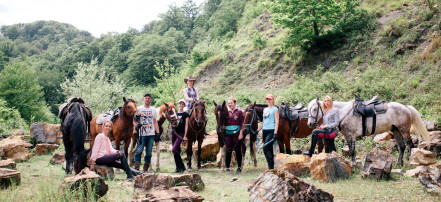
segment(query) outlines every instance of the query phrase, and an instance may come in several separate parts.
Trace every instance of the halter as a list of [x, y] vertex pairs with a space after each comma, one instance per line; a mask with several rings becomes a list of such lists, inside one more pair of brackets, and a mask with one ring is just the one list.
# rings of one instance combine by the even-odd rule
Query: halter
[[165, 110], [164, 114], [166, 115], [164, 115], [167, 120], [171, 123], [172, 122], [177, 123], [177, 119], [176, 114], [170, 115], [168, 111], [169, 106], [167, 105], [165, 105]]
[[[124, 142], [128, 135], [128, 132], [130, 128], [125, 128], [124, 124], [123, 124], [125, 113], [125, 109], [124, 105], [127, 106], [126, 103], [131, 102], [137, 103], [133, 101], [131, 101], [130, 99], [123, 105], [122, 110], [121, 110], [119, 115], [121, 128], [122, 128], [125, 134]], [[138, 111], [139, 110], [136, 110], [131, 114], [128, 115], [132, 118], [133, 121], [135, 115]]]
[[318, 117], [320, 110], [321, 112], [323, 117], [324, 115], [324, 113], [322, 108], [321, 105], [320, 105], [318, 100], [316, 100], [316, 103], [318, 107], [320, 109], [319, 111], [318, 109], [315, 117], [313, 116], [308, 112], [308, 118], [313, 118], [315, 119], [314, 123], [314, 127], [315, 125], [316, 127], [320, 124], [318, 124]]
[[[241, 125], [245, 127], [246, 127], [250, 130], [251, 130], [253, 134], [257, 131], [254, 131], [251, 127], [254, 121], [254, 117], [257, 116], [258, 121], [260, 121], [260, 119], [256, 111], [254, 106], [252, 111], [253, 111], [252, 117], [250, 123]], [[250, 110], [245, 111], [247, 112]]]
[[[206, 126], [206, 121], [205, 121], [202, 126], [201, 129], [196, 131], [193, 127], [192, 125], [194, 124], [190, 123], [189, 124], [191, 129], [197, 134], [203, 130]], [[205, 104], [204, 106], [204, 111], [203, 115], [199, 117], [200, 116], [196, 116], [196, 114], [194, 116], [195, 122], [196, 120], [196, 126], [199, 118], [200, 120], [200, 118], [205, 115]], [[196, 112], [194, 112], [196, 103], [195, 104], [192, 109], [193, 111], [190, 113], [194, 113]], [[191, 117], [192, 116], [188, 117], [191, 118]]]
[[[220, 123], [220, 119], [223, 117], [220, 116], [220, 112], [222, 111], [218, 111], [218, 114], [216, 115], [217, 127], [218, 125], [217, 129], [216, 127], [217, 131], [221, 132], [225, 130], [226, 126], [224, 124], [223, 127]], [[225, 119], [228, 120], [228, 115], [227, 116], [226, 114]]]

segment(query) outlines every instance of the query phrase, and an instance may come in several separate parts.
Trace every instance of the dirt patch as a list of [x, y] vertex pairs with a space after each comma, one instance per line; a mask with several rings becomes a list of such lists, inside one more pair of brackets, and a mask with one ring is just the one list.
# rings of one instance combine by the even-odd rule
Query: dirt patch
[[202, 87], [210, 85], [211, 82], [214, 77], [223, 70], [223, 61], [220, 59], [216, 59], [213, 61], [204, 68], [203, 67], [203, 71], [201, 71], [197, 79], [198, 79], [198, 84], [196, 84], [200, 87]]

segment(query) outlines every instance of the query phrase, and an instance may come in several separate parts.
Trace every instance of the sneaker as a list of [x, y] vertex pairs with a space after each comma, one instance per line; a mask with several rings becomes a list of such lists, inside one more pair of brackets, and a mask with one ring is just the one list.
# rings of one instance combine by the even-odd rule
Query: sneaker
[[227, 168], [226, 170], [226, 174], [227, 172], [228, 174], [232, 172], [231, 171], [230, 168]]
[[238, 169], [237, 167], [236, 174], [240, 174], [242, 171], [243, 170], [239, 167]]

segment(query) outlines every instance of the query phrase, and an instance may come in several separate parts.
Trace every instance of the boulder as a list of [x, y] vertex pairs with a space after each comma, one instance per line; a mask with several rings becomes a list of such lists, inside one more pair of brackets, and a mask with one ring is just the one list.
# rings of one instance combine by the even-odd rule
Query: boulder
[[407, 164], [412, 167], [414, 167], [422, 165], [429, 165], [436, 164], [436, 156], [433, 152], [421, 149], [415, 148], [414, 147], [411, 151], [411, 153], [409, 161]]
[[427, 170], [426, 171], [422, 171], [419, 175], [419, 180], [423, 187], [423, 189], [430, 193], [440, 196], [441, 196], [441, 163], [438, 164], [429, 166]]
[[61, 163], [65, 162], [65, 152], [58, 152], [60, 153], [55, 153], [51, 159], [50, 158], [50, 163], [55, 164], [63, 164]]
[[24, 136], [25, 132], [23, 129], [11, 129], [8, 131], [10, 131], [12, 135], [17, 136]]
[[189, 187], [185, 186], [181, 186], [177, 187], [173, 187], [167, 190], [153, 190], [147, 193], [145, 197], [144, 196], [140, 197], [137, 197], [131, 201], [135, 202], [152, 202], [179, 201], [200, 202], [204, 200], [204, 198], [197, 194], [192, 191]]
[[383, 142], [387, 141], [391, 139], [393, 139], [393, 137], [392, 133], [388, 132], [383, 133], [379, 134], [374, 137], [374, 143], [375, 141], [378, 145], [379, 144]]
[[193, 191], [199, 191], [204, 189], [205, 187], [205, 185], [200, 175], [195, 173], [193, 174], [174, 175], [172, 175], [172, 176], [175, 182], [175, 185], [178, 186], [187, 186]]
[[54, 144], [56, 143], [61, 144], [62, 142], [62, 134], [60, 130], [60, 124], [52, 124], [41, 122], [35, 122], [37, 123], [32, 123], [30, 127], [30, 131], [31, 137], [37, 141], [39, 143], [43, 143]]
[[112, 167], [108, 167], [103, 165], [96, 165], [95, 168], [95, 172], [101, 177], [106, 180], [111, 179], [109, 180], [113, 180], [115, 176], [114, 169]]
[[275, 162], [275, 167], [278, 171], [282, 173], [287, 172], [292, 174], [296, 176], [302, 176], [310, 172], [309, 171], [309, 170], [311, 158], [309, 156], [305, 155], [293, 155], [281, 154], [277, 154], [275, 160], [276, 163], [277, 161], [277, 165]]
[[[217, 133], [214, 131], [213, 131], [207, 136], [205, 136], [205, 138], [203, 141], [201, 148], [201, 159], [202, 161], [211, 160], [216, 160], [216, 156], [219, 152], [220, 150]], [[197, 143], [195, 144], [193, 144], [193, 155], [196, 159], [197, 157]]]
[[9, 137], [5, 139], [0, 142], [0, 156], [4, 159], [10, 158], [14, 160], [15, 161], [26, 161], [33, 155], [29, 153], [27, 148], [33, 147], [31, 146], [33, 145], [24, 140], [23, 136], [9, 136]]
[[363, 178], [370, 178], [377, 179], [377, 180], [382, 178], [389, 179], [390, 177], [392, 167], [393, 163], [393, 156], [389, 153], [385, 151], [377, 149], [374, 149], [371, 151], [366, 155], [363, 169], [362, 174], [361, 172]]
[[55, 151], [55, 150], [60, 146], [56, 144], [37, 144], [35, 148], [35, 153], [39, 155], [45, 154], [47, 153], [51, 153]]
[[4, 168], [16, 170], [16, 163], [11, 159], [7, 159], [5, 160], [0, 160], [0, 168]]
[[415, 169], [407, 170], [404, 175], [410, 177], [418, 177], [419, 173], [420, 173], [427, 170], [427, 166], [417, 166]]
[[20, 172], [19, 172], [16, 170], [9, 169], [5, 168], [0, 168], [0, 188], [6, 188], [13, 184], [20, 184], [21, 178]]
[[248, 189], [249, 195], [249, 201], [263, 201], [329, 201], [333, 201], [333, 195], [329, 193], [317, 188], [311, 184], [289, 173], [281, 173], [276, 170], [269, 170], [260, 175], [257, 179], [253, 180], [249, 185]]
[[[431, 131], [429, 133], [431, 141], [430, 142], [430, 151], [432, 151], [437, 157], [441, 157], [441, 131]], [[418, 146], [418, 148], [429, 150], [428, 146], [426, 141], [422, 141]]]
[[339, 179], [345, 179], [349, 178], [352, 174], [350, 163], [337, 153], [335, 152], [330, 154], [328, 153], [321, 153], [317, 155], [313, 155], [311, 161], [310, 166], [311, 178], [321, 180], [324, 182], [333, 182]]
[[100, 197], [104, 196], [107, 192], [108, 190], [108, 186], [105, 182], [103, 178], [102, 178], [94, 172], [89, 170], [88, 168], [84, 168], [80, 173], [74, 176], [65, 178], [63, 183], [61, 184], [61, 188], [63, 189], [67, 189], [84, 192], [82, 193], [84, 194], [86, 198], [88, 193], [92, 189], [96, 195]]
[[434, 131], [436, 128], [436, 123], [433, 121], [423, 120], [425, 126], [428, 131]]
[[175, 182], [173, 177], [169, 175], [157, 174], [147, 174], [145, 175], [139, 175], [135, 177], [134, 184], [134, 189], [136, 193], [142, 192], [146, 193], [154, 189], [157, 190], [166, 190], [170, 188], [175, 186]]

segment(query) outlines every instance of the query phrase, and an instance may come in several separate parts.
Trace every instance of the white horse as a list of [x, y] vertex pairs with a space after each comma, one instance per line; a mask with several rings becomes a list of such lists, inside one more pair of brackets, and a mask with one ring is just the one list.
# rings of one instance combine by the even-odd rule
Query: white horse
[[[417, 134], [421, 136], [430, 144], [430, 136], [418, 112], [414, 107], [405, 105], [395, 102], [387, 102], [387, 111], [382, 114], [377, 114], [376, 127], [375, 134], [383, 133], [388, 131], [392, 131], [397, 142], [399, 151], [398, 163], [402, 166], [403, 164], [403, 156], [405, 148], [404, 140], [406, 141], [408, 148], [408, 152], [407, 159], [409, 160], [410, 151], [414, 146], [410, 137], [410, 133], [411, 127]], [[352, 165], [355, 165], [355, 141], [357, 137], [363, 136], [362, 125], [362, 117], [354, 115], [355, 100], [345, 102], [340, 102], [334, 101], [333, 104], [335, 108], [339, 110], [340, 119], [339, 126], [339, 130], [344, 136], [348, 144], [350, 150]], [[321, 108], [321, 102], [318, 98], [310, 101], [308, 105], [309, 115], [308, 122], [308, 126], [312, 128], [323, 115], [323, 111]], [[372, 117], [366, 119], [366, 127], [368, 130], [368, 134], [372, 133]]]
[[[167, 103], [163, 102], [165, 103], [160, 107], [156, 109], [156, 113], [157, 112], [159, 116], [157, 116], [157, 121], [159, 128], [160, 133], [162, 134], [164, 130], [162, 126], [166, 119], [167, 120], [168, 120], [170, 124], [174, 127], [178, 126], [177, 125], [177, 115], [175, 107], [175, 102], [171, 102]], [[138, 137], [138, 133], [134, 129], [134, 135], [132, 135], [132, 140], [129, 146], [129, 153], [128, 157], [129, 163], [131, 166], [134, 159], [134, 154], [137, 142]], [[157, 157], [156, 162], [156, 171], [159, 172], [160, 170], [160, 146], [161, 142], [159, 141], [155, 142], [156, 152]], [[149, 170], [152, 170], [152, 164], [150, 164]]]

